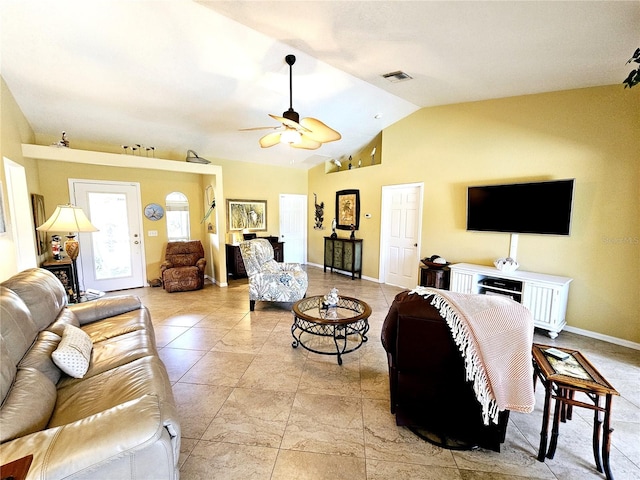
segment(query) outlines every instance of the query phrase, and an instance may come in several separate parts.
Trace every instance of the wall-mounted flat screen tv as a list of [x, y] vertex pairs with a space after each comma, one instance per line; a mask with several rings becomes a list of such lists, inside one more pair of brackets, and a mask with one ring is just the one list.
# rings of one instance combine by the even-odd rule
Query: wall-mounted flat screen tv
[[569, 235], [570, 231], [574, 185], [574, 179], [563, 180], [468, 187], [467, 204], [467, 230], [474, 231], [517, 233], [555, 235]]

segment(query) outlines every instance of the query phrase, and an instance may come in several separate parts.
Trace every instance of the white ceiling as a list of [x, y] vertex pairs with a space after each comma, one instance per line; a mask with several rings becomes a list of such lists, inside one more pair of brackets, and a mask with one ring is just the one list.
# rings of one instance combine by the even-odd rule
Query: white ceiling
[[[384, 128], [423, 107], [567, 89], [622, 83], [632, 66], [624, 64], [639, 45], [640, 1], [468, 1], [268, 1], [110, 0], [82, 1], [0, 0], [1, 54], [0, 71], [35, 133], [58, 136], [65, 129], [73, 147], [73, 139], [117, 145], [138, 143], [164, 151], [195, 150], [202, 157], [307, 167], [359, 150]], [[344, 138], [313, 151], [292, 149], [283, 145], [261, 150], [257, 140], [269, 131], [238, 131], [248, 127], [278, 126], [267, 114], [281, 115], [289, 106], [288, 68], [283, 58], [291, 52], [298, 57], [293, 69], [293, 107], [302, 117], [316, 117], [340, 132]], [[380, 75], [397, 70], [406, 71], [414, 80], [392, 84]]]

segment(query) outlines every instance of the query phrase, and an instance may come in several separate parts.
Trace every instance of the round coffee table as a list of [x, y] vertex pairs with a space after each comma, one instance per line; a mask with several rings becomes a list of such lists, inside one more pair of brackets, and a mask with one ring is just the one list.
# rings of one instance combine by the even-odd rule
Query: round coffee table
[[[293, 305], [293, 312], [294, 318], [291, 332], [294, 339], [291, 347], [296, 348], [300, 345], [312, 352], [325, 355], [337, 355], [338, 364], [342, 365], [342, 355], [357, 350], [362, 344], [368, 340], [366, 335], [369, 329], [368, 319], [372, 311], [370, 306], [365, 302], [352, 297], [340, 296], [336, 307], [322, 308], [324, 296], [314, 296], [300, 300]], [[312, 345], [318, 337], [332, 337], [335, 348], [318, 349], [323, 345], [316, 346]]]

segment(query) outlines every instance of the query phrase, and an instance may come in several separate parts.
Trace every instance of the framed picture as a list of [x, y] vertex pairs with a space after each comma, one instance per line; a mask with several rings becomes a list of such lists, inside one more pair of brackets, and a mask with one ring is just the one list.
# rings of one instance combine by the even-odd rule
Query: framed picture
[[252, 231], [263, 231], [267, 229], [267, 204], [266, 200], [233, 200], [227, 199], [227, 206], [228, 229], [230, 232], [247, 230]]
[[[34, 228], [36, 228], [44, 223], [46, 219], [45, 215], [44, 196], [37, 194], [31, 194], [32, 205], [34, 224]], [[47, 232], [35, 230], [38, 255], [42, 255], [47, 252]]]
[[344, 230], [359, 230], [360, 205], [359, 190], [344, 190], [336, 192], [336, 212], [335, 216], [336, 220], [336, 228]]

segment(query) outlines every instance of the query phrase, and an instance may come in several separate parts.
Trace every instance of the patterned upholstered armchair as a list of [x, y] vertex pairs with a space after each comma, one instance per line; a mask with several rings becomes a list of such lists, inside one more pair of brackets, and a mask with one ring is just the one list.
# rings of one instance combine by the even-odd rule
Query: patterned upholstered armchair
[[204, 282], [204, 272], [206, 265], [206, 261], [204, 257], [204, 250], [200, 241], [183, 241], [179, 242], [169, 242], [167, 245], [165, 260], [160, 267], [162, 280], [164, 289], [168, 292], [173, 292], [197, 290], [203, 288]]
[[256, 239], [242, 242], [239, 246], [249, 280], [249, 288], [250, 310], [254, 310], [256, 301], [285, 302], [296, 302], [305, 296], [308, 285], [307, 273], [296, 263], [280, 263], [275, 261], [273, 247], [267, 239]]

